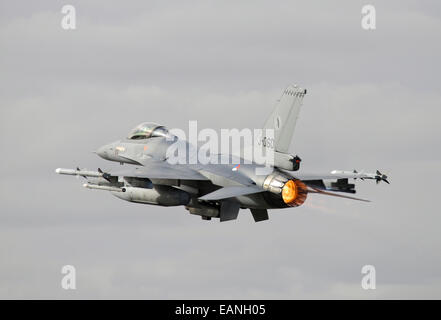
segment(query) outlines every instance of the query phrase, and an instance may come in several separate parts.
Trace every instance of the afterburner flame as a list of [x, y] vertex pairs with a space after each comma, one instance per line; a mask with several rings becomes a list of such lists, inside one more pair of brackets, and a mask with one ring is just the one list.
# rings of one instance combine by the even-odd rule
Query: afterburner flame
[[303, 204], [306, 199], [307, 195], [307, 188], [305, 184], [299, 180], [296, 179], [292, 180], [288, 180], [285, 184], [282, 189], [282, 198], [285, 203], [289, 206], [295, 207]]

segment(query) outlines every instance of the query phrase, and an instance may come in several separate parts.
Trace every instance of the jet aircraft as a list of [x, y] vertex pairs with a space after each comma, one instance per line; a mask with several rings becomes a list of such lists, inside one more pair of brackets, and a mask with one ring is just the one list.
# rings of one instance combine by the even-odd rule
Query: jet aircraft
[[[103, 159], [126, 165], [119, 169], [90, 171], [78, 168], [74, 169], [55, 169], [57, 174], [80, 176], [86, 179], [85, 188], [108, 191], [120, 199], [136, 203], [164, 206], [183, 206], [192, 214], [201, 216], [205, 221], [217, 217], [221, 222], [237, 219], [240, 209], [249, 209], [256, 222], [268, 220], [268, 209], [292, 208], [301, 206], [311, 193], [363, 201], [369, 201], [346, 195], [355, 193], [355, 183], [349, 183], [349, 179], [372, 179], [378, 183], [382, 181], [388, 183], [387, 176], [378, 171], [374, 173], [335, 170], [327, 174], [307, 174], [299, 171], [301, 160], [297, 155], [290, 154], [288, 150], [292, 139], [297, 119], [307, 90], [291, 84], [283, 92], [274, 109], [264, 124], [263, 130], [273, 130], [273, 137], [262, 136], [260, 141], [271, 147], [274, 153], [274, 160], [267, 174], [257, 173], [256, 169], [263, 165], [255, 163], [236, 163], [232, 155], [214, 155], [221, 157], [230, 157], [228, 163], [183, 163], [171, 164], [167, 158], [167, 151], [178, 139], [164, 126], [150, 122], [141, 123], [132, 130], [127, 137], [99, 148], [96, 153]], [[182, 142], [188, 146], [188, 142]]]

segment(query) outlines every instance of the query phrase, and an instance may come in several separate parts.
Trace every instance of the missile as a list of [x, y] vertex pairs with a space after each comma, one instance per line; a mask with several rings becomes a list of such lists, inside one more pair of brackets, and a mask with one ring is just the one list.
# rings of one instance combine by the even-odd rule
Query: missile
[[85, 183], [87, 184], [83, 184], [83, 187], [90, 189], [102, 190], [116, 192], [125, 192], [126, 190], [125, 188], [121, 188], [108, 186], [104, 186], [89, 184]]
[[105, 174], [101, 172], [82, 170], [74, 169], [70, 169], [58, 168], [54, 171], [58, 174], [67, 175], [81, 176], [86, 177], [103, 177], [103, 174]]
[[342, 177], [352, 178], [357, 179], [355, 178], [366, 179], [374, 179], [378, 184], [381, 180], [389, 184], [389, 181], [387, 180], [388, 176], [384, 174], [383, 174], [378, 170], [374, 173], [367, 173], [363, 171], [359, 172], [357, 170], [349, 171], [334, 170], [330, 172], [332, 173], [330, 174], [336, 175]]

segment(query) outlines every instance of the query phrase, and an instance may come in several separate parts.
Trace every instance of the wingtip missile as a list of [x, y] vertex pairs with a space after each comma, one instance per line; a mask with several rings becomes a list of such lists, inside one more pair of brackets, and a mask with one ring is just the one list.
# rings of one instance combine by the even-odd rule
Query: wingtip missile
[[375, 177], [377, 185], [380, 181], [383, 181], [387, 183], [387, 184], [391, 184], [390, 183], [387, 179], [388, 179], [388, 176], [382, 173], [378, 170], [376, 170], [376, 177]]

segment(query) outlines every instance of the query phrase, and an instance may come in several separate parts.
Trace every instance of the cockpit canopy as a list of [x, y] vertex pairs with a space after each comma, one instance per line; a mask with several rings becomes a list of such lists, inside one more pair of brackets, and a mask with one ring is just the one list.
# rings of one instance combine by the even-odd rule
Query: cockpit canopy
[[148, 139], [154, 137], [172, 137], [172, 136], [166, 128], [156, 123], [150, 122], [144, 122], [137, 126], [132, 130], [131, 131], [128, 136], [128, 139], [133, 140]]

